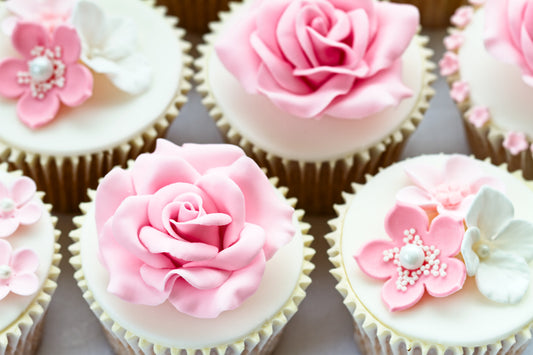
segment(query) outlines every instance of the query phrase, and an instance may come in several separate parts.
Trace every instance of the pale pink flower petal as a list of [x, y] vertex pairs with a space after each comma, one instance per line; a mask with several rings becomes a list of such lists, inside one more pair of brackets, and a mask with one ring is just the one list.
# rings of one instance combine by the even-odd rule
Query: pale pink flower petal
[[441, 278], [431, 277], [427, 277], [425, 280], [426, 289], [429, 294], [435, 297], [445, 297], [462, 289], [463, 286], [466, 279], [466, 268], [464, 263], [457, 259], [453, 258], [447, 258], [446, 263], [445, 275]]
[[421, 299], [424, 294], [424, 284], [420, 282], [416, 283], [410, 287], [404, 292], [397, 290], [396, 279], [390, 278], [384, 285], [381, 293], [382, 299], [385, 304], [391, 312], [401, 311], [412, 307]]
[[15, 274], [36, 273], [39, 263], [39, 259], [37, 255], [33, 250], [29, 249], [20, 249], [12, 254], [11, 265], [12, 269]]
[[450, 35], [446, 37], [445, 36], [444, 42], [445, 48], [449, 51], [453, 51], [457, 50], [463, 45], [464, 41], [464, 35], [460, 32], [455, 32]]
[[450, 91], [450, 95], [453, 100], [458, 103], [462, 103], [463, 102], [469, 97], [470, 93], [470, 87], [468, 83], [464, 81], [457, 81], [452, 84], [452, 87]]
[[27, 71], [28, 67], [26, 61], [18, 59], [13, 58], [9, 58], [0, 62], [0, 95], [12, 99], [20, 97], [27, 89], [19, 83], [18, 78], [18, 73], [22, 71]]
[[79, 60], [81, 53], [81, 44], [79, 38], [77, 34], [76, 29], [69, 27], [64, 26], [60, 26], [54, 31], [51, 44], [52, 48], [58, 46], [62, 49], [61, 54], [61, 58], [66, 65], [68, 66], [75, 63]]
[[61, 101], [66, 105], [71, 107], [78, 106], [84, 103], [88, 98], [92, 96], [93, 84], [93, 77], [90, 71], [86, 67], [79, 64], [73, 64], [66, 69], [65, 76], [65, 87], [57, 89], [57, 92]]
[[383, 252], [386, 250], [393, 249], [397, 244], [391, 241], [380, 240], [376, 240], [368, 243], [355, 254], [354, 257], [362, 271], [369, 276], [378, 279], [388, 279], [393, 274], [396, 267], [394, 264], [384, 260], [384, 256]]
[[524, 133], [520, 132], [515, 132], [511, 131], [507, 133], [503, 142], [503, 146], [513, 155], [517, 155], [526, 150], [530, 146]]
[[31, 54], [35, 47], [39, 47], [48, 48], [50, 44], [50, 40], [48, 32], [46, 31], [44, 27], [37, 23], [25, 22], [19, 23], [16, 26], [12, 35], [12, 43], [16, 50], [27, 60], [31, 59], [34, 56]]
[[38, 290], [39, 284], [38, 276], [34, 273], [25, 273], [21, 274], [14, 275], [11, 279], [9, 284], [11, 292], [20, 295], [24, 296], [28, 296], [34, 294]]
[[31, 179], [27, 177], [23, 176], [15, 180], [10, 189], [11, 195], [17, 206], [20, 206], [30, 201], [36, 193], [36, 186], [35, 182]]
[[6, 241], [2, 239], [0, 239], [0, 265], [9, 265], [11, 258], [12, 248], [10, 244]]
[[440, 73], [442, 76], [446, 76], [454, 74], [459, 71], [459, 66], [458, 57], [456, 53], [452, 52], [446, 52], [441, 60], [439, 61]]
[[42, 214], [42, 210], [43, 208], [41, 204], [36, 202], [30, 202], [20, 207], [16, 212], [16, 216], [19, 220], [22, 225], [30, 225], [38, 221]]
[[38, 99], [32, 96], [31, 91], [26, 91], [17, 103], [17, 113], [22, 122], [32, 128], [37, 128], [51, 121], [56, 116], [60, 106], [60, 101], [57, 95], [50, 93], [43, 99]]
[[460, 28], [462, 28], [469, 24], [472, 18], [474, 13], [474, 9], [470, 6], [463, 6], [459, 8], [458, 8], [454, 14], [451, 18], [451, 23], [456, 26]]
[[480, 128], [482, 127], [489, 121], [490, 117], [490, 113], [488, 108], [484, 106], [475, 106], [466, 113], [466, 116], [469, 122], [475, 126], [475, 127]]

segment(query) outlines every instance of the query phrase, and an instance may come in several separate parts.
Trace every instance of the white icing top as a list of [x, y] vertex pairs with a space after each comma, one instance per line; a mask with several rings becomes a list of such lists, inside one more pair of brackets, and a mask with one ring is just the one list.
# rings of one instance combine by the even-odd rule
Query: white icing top
[[[40, 292], [44, 282], [48, 277], [49, 270], [51, 266], [54, 253], [55, 233], [51, 215], [43, 208], [41, 217], [36, 223], [26, 226], [20, 226], [13, 235], [2, 239], [10, 243], [14, 251], [21, 248], [26, 248], [31, 249], [39, 256], [39, 266], [36, 274], [39, 280], [39, 290], [31, 296], [21, 296], [10, 292], [6, 297], [0, 300], [0, 332], [17, 320], [26, 310], [31, 303]], [[0, 181], [9, 184], [17, 178], [15, 174], [10, 174], [0, 171]], [[40, 197], [34, 196], [34, 201], [40, 201]]]
[[[62, 107], [58, 115], [53, 121], [41, 128], [33, 130], [23, 124], [16, 115], [16, 107], [17, 101], [0, 97], [0, 117], [2, 117], [2, 128], [0, 132], [0, 142], [27, 152], [57, 156], [85, 155], [114, 147], [135, 137], [152, 125], [156, 119], [164, 114], [178, 92], [183, 68], [183, 58], [182, 49], [174, 29], [163, 17], [160, 12], [156, 11], [145, 1], [117, 0], [92, 0], [110, 14], [130, 17], [137, 23], [140, 49], [149, 62], [153, 70], [153, 78], [150, 88], [144, 93], [137, 96], [131, 96], [117, 89], [104, 75], [94, 73], [94, 85], [93, 96], [82, 105], [74, 108]], [[0, 32], [0, 59], [20, 56], [12, 47], [10, 38]], [[9, 14], [2, 3], [0, 9], [0, 21]]]
[[[373, 146], [395, 131], [410, 116], [418, 101], [422, 90], [424, 67], [424, 56], [417, 36], [403, 55], [403, 83], [413, 90], [413, 96], [404, 100], [397, 108], [390, 108], [367, 118], [356, 120], [342, 119], [326, 116], [320, 119], [304, 119], [293, 116], [279, 109], [264, 96], [247, 94], [239, 83], [221, 63], [211, 45], [207, 54], [207, 84], [217, 104], [230, 124], [245, 138], [261, 149], [265, 151], [287, 159], [317, 162], [341, 159]], [[230, 26], [237, 16], [233, 15], [223, 25], [220, 33]], [[245, 9], [252, 2], [246, 2], [239, 10]]]
[[496, 59], [486, 51], [483, 40], [483, 32], [485, 16], [484, 7], [476, 11], [470, 23], [464, 31], [465, 41], [458, 53], [461, 78], [470, 85], [470, 98], [472, 106], [481, 105], [489, 108], [493, 124], [505, 130], [521, 132], [533, 137], [533, 121], [530, 116], [533, 111], [533, 88], [529, 86], [522, 80], [520, 68], [511, 64], [507, 64]]
[[[82, 267], [89, 290], [93, 293], [94, 299], [109, 316], [123, 327], [136, 335], [156, 344], [185, 349], [210, 347], [233, 342], [241, 339], [250, 333], [259, 329], [269, 319], [282, 309], [293, 293], [298, 284], [303, 265], [303, 236], [298, 232], [291, 242], [279, 249], [272, 259], [267, 262], [264, 276], [256, 293], [249, 298], [237, 309], [224, 312], [216, 319], [200, 319], [178, 312], [168, 301], [159, 306], [147, 306], [128, 303], [107, 292], [108, 273], [98, 260], [98, 246], [94, 216], [94, 202], [85, 217], [80, 236]], [[294, 224], [298, 223], [295, 216]]]
[[[384, 281], [368, 277], [359, 269], [353, 256], [365, 243], [377, 239], [388, 239], [384, 226], [385, 215], [394, 206], [396, 194], [401, 188], [412, 184], [403, 170], [405, 165], [402, 161], [382, 171], [357, 192], [352, 203], [348, 208], [342, 229], [341, 244], [342, 261], [351, 289], [372, 315], [387, 327], [409, 338], [421, 340], [430, 343], [448, 346], [476, 346], [494, 343], [516, 333], [533, 321], [533, 287], [530, 288], [520, 303], [513, 305], [500, 304], [489, 300], [478, 291], [474, 278], [468, 278], [462, 290], [450, 296], [442, 298], [435, 298], [425, 294], [421, 301], [408, 310], [397, 312], [390, 312], [382, 302], [381, 293]], [[504, 170], [482, 161], [478, 162], [485, 173], [498, 177], [504, 182], [507, 195], [515, 206], [515, 218], [533, 221], [531, 210], [533, 203], [533, 191], [525, 184]], [[448, 156], [444, 155], [419, 157], [407, 161], [428, 164], [436, 168], [443, 166]], [[533, 275], [533, 265], [529, 266]]]

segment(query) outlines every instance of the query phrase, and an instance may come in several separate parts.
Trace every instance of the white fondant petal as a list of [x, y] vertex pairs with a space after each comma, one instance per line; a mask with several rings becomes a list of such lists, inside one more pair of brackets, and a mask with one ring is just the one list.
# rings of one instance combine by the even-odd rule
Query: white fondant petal
[[477, 226], [481, 232], [483, 238], [488, 239], [494, 239], [494, 238], [502, 227], [508, 223], [514, 217], [514, 209], [512, 204], [504, 194], [488, 186], [483, 186], [476, 196], [465, 219], [466, 223], [468, 227]]
[[105, 74], [114, 72], [118, 70], [118, 64], [103, 57], [96, 56], [91, 58], [86, 56], [82, 55], [81, 60], [96, 73], [101, 73]]
[[152, 79], [152, 70], [146, 58], [140, 54], [134, 54], [120, 61], [117, 66], [118, 70], [113, 73], [108, 73], [108, 76], [115, 86], [123, 91], [133, 95], [139, 94], [148, 89]]
[[137, 32], [135, 22], [128, 18], [118, 17], [107, 18], [107, 30], [106, 28], [107, 36], [104, 44], [101, 48], [101, 55], [111, 60], [116, 61], [128, 57], [136, 51], [138, 43], [137, 42]]
[[95, 4], [91, 2], [82, 0], [77, 3], [74, 8], [72, 18], [72, 22], [79, 35], [83, 45], [83, 52], [90, 51], [94, 48], [100, 47], [106, 38], [105, 27], [106, 29], [106, 20], [104, 12]]
[[479, 265], [479, 258], [477, 254], [473, 250], [473, 245], [480, 240], [481, 237], [479, 229], [476, 227], [470, 227], [465, 233], [463, 239], [461, 247], [461, 253], [463, 257], [466, 266], [467, 274], [470, 276], [474, 276], [477, 272]]
[[524, 220], [511, 220], [500, 230], [492, 244], [496, 248], [503, 251], [519, 255], [529, 262], [533, 259], [533, 224]]
[[481, 262], [478, 269], [476, 277], [476, 281], [479, 291], [488, 298], [496, 302], [508, 304], [513, 304], [519, 302], [527, 291], [530, 281], [530, 273], [529, 266], [522, 257], [510, 253], [494, 250], [489, 257]]

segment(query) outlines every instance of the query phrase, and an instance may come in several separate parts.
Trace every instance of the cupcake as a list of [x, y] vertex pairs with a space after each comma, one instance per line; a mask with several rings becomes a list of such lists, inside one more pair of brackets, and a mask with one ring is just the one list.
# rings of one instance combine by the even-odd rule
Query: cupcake
[[79, 228], [70, 234], [75, 242], [70, 248], [76, 278], [90, 307], [99, 319], [111, 346], [119, 354], [187, 353], [234, 354], [266, 354], [271, 352], [278, 340], [285, 325], [296, 311], [310, 282], [308, 275], [313, 268], [310, 260], [314, 252], [309, 246], [313, 238], [305, 234], [309, 226], [301, 222], [303, 211], [294, 211], [292, 206], [296, 201], [284, 199], [285, 189], [276, 189], [257, 165], [240, 148], [230, 145], [201, 145], [187, 144], [181, 147], [159, 139], [154, 153], [141, 154], [126, 170], [117, 167], [102, 179], [95, 193], [90, 193], [94, 201], [81, 205], [85, 215], [74, 219]]
[[[222, 21], [212, 25], [213, 32], [205, 37], [206, 44], [200, 47], [203, 56], [196, 62], [199, 72], [196, 77], [199, 84], [198, 89], [204, 96], [204, 102], [228, 142], [239, 145], [272, 175], [279, 177], [281, 184], [289, 187], [289, 194], [297, 197], [301, 207], [312, 213], [330, 212], [333, 202], [339, 200], [341, 191], [353, 180], [361, 181], [366, 173], [375, 173], [378, 168], [392, 163], [399, 155], [407, 139], [422, 119], [433, 91], [429, 86], [434, 77], [429, 71], [434, 67], [427, 59], [432, 53], [423, 46], [428, 40], [415, 34], [419, 25], [417, 9], [412, 6], [365, 0], [351, 2], [346, 7], [330, 0], [296, 1], [269, 1], [259, 0], [232, 4], [231, 12], [221, 14]], [[392, 36], [396, 41], [386, 40]]]
[[44, 324], [43, 319], [57, 285], [56, 281], [59, 274], [59, 264], [61, 257], [57, 241], [60, 233], [54, 228], [58, 219], [50, 214], [51, 206], [42, 204], [43, 192], [36, 192], [36, 185], [30, 178], [23, 176], [20, 171], [7, 172], [7, 164], [0, 164], [0, 353], [7, 355], [34, 354], [39, 346]]
[[383, 170], [364, 185], [354, 185], [355, 194], [345, 194], [345, 204], [337, 206], [339, 217], [329, 222], [334, 231], [326, 236], [331, 248], [328, 253], [334, 266], [332, 273], [338, 281], [337, 287], [354, 319], [356, 341], [364, 354], [385, 353], [394, 355], [411, 353], [439, 355], [446, 354], [521, 354], [531, 339], [533, 292], [531, 273], [533, 269], [533, 217], [530, 212], [533, 201], [532, 183], [523, 179], [520, 174], [507, 172], [505, 166], [493, 166], [489, 162], [459, 155], [427, 155], [401, 162]]
[[[170, 14], [177, 16], [180, 20], [180, 26], [191, 32], [198, 33], [204, 33], [208, 31], [208, 24], [212, 21], [217, 20], [219, 12], [228, 10], [230, 0], [157, 0], [157, 4], [166, 6]], [[232, 0], [236, 2], [240, 0]]]
[[84, 198], [88, 187], [95, 187], [99, 178], [116, 165], [125, 165], [127, 160], [153, 148], [156, 138], [163, 135], [185, 100], [184, 94], [191, 86], [184, 80], [192, 74], [189, 68], [190, 58], [183, 52], [190, 48], [182, 39], [184, 31], [176, 28], [177, 19], [164, 16], [164, 8], [156, 8], [151, 1], [71, 1], [9, 0], [0, 4], [0, 18], [2, 29], [0, 36], [0, 115], [3, 119], [0, 134], [0, 159], [9, 163], [10, 169], [19, 169], [35, 180], [40, 190], [46, 191], [46, 198], [59, 211], [75, 210]]
[[466, 1], [464, 0], [391, 0], [394, 2], [414, 5], [419, 9], [421, 16], [421, 22], [424, 27], [435, 28], [441, 28], [449, 25], [450, 19], [456, 9]]
[[521, 169], [527, 179], [533, 178], [533, 161], [531, 148], [533, 132], [530, 116], [533, 105], [530, 98], [533, 93], [532, 67], [530, 65], [532, 59], [529, 29], [532, 16], [527, 15], [533, 7], [533, 2], [517, 0], [495, 1], [488, 0], [484, 4], [480, 1], [471, 1], [472, 6], [461, 7], [452, 19], [455, 27], [450, 30], [450, 34], [445, 40], [447, 51], [440, 62], [440, 73], [447, 77], [450, 87], [451, 96], [461, 111], [470, 145], [475, 155], [480, 158], [490, 157], [493, 162], [498, 164], [506, 162], [512, 171]]

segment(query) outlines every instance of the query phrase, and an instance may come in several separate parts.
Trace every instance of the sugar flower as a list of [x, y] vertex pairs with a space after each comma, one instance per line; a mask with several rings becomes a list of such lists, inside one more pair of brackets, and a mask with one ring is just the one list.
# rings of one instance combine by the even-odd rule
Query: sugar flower
[[152, 70], [146, 58], [138, 50], [138, 40], [136, 24], [133, 20], [125, 17], [109, 16], [97, 5], [91, 2], [82, 0], [77, 3], [73, 12], [73, 23], [77, 30], [82, 42], [81, 60], [95, 72], [105, 74], [116, 87], [125, 92], [132, 94], [139, 94], [148, 89], [152, 78]]
[[147, 305], [158, 305], [168, 300], [179, 311], [199, 318], [214, 318], [224, 311], [236, 308], [256, 291], [262, 278], [266, 263], [279, 249], [293, 238], [295, 231], [292, 220], [293, 209], [282, 201], [260, 168], [237, 147], [229, 145], [185, 145], [181, 147], [159, 139], [154, 153], [141, 155], [129, 170], [113, 169], [102, 181], [97, 190], [95, 202], [100, 255], [103, 263], [109, 274], [108, 291], [128, 302]]
[[74, 4], [74, 0], [49, 0], [45, 1], [41, 0], [7, 0], [4, 5], [13, 15], [6, 18], [2, 24], [2, 30], [10, 37], [18, 21], [33, 22], [38, 23], [44, 26], [51, 34], [59, 25], [67, 23], [70, 18]]
[[93, 80], [90, 71], [82, 65], [77, 63], [80, 55], [81, 47], [79, 39], [74, 29], [66, 26], [58, 26], [51, 36], [45, 28], [39, 24], [26, 22], [19, 22], [16, 26], [12, 36], [12, 43], [16, 50], [22, 55], [24, 59], [10, 58], [0, 61], [0, 95], [11, 99], [19, 98], [17, 106], [17, 113], [22, 122], [33, 128], [37, 127], [49, 122], [57, 115], [61, 102], [68, 106], [79, 106], [92, 95]]
[[504, 188], [503, 183], [498, 179], [483, 173], [482, 169], [476, 163], [466, 156], [454, 155], [448, 159], [442, 169], [436, 169], [432, 166], [408, 164], [405, 170], [407, 174], [415, 186], [408, 186], [400, 190], [396, 196], [399, 201], [420, 206], [426, 209], [435, 209], [441, 214], [447, 214], [457, 219], [462, 220], [466, 214], [476, 194], [483, 185], [488, 185], [500, 190]]
[[29, 225], [35, 223], [40, 218], [42, 211], [42, 204], [32, 200], [36, 191], [36, 186], [33, 180], [27, 177], [20, 177], [13, 182], [9, 187], [0, 182], [0, 238], [4, 238], [10, 236], [18, 229], [19, 225]]
[[216, 44], [216, 52], [224, 66], [238, 79], [247, 93], [266, 95], [274, 105], [293, 115], [304, 118], [316, 118], [325, 115], [349, 119], [366, 117], [395, 105], [413, 94], [402, 82], [402, 56], [416, 33], [419, 23], [419, 15], [417, 9], [411, 5], [395, 4], [384, 1], [362, 0], [355, 1], [333, 0], [258, 0], [236, 21], [234, 26], [223, 33]]
[[453, 257], [459, 252], [464, 231], [463, 223], [443, 215], [438, 216], [430, 223], [427, 215], [420, 207], [397, 204], [388, 214], [385, 221], [385, 230], [391, 240], [375, 240], [368, 243], [354, 256], [362, 271], [370, 277], [386, 280], [381, 293], [382, 299], [390, 311], [400, 311], [411, 307], [418, 302], [426, 290], [431, 295], [435, 297], [444, 297], [454, 293], [462, 288], [466, 277], [465, 265], [459, 260]]
[[39, 281], [36, 273], [39, 262], [37, 254], [33, 250], [27, 249], [21, 249], [13, 251], [10, 243], [5, 240], [0, 240], [0, 300], [4, 298], [11, 292], [19, 295], [26, 296], [34, 294], [38, 289], [39, 285]]
[[504, 194], [490, 187], [483, 187], [479, 192], [473, 202], [465, 220], [467, 228], [461, 248], [461, 252], [463, 256], [469, 277], [475, 275], [478, 290], [488, 298], [496, 302], [513, 304], [520, 301], [528, 289], [530, 282], [530, 273], [528, 263], [533, 260], [533, 224], [524, 220], [513, 219], [514, 215], [514, 209], [512, 203]]

